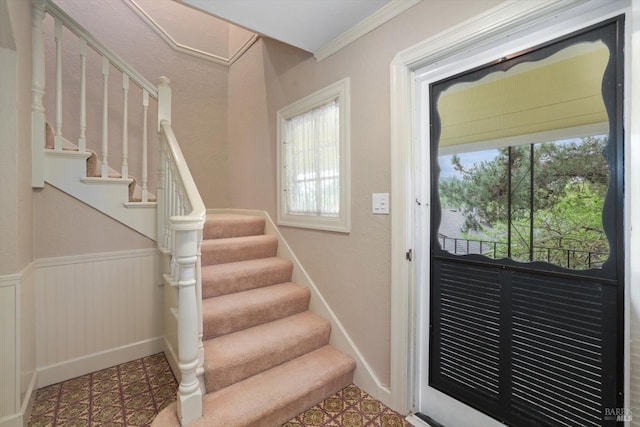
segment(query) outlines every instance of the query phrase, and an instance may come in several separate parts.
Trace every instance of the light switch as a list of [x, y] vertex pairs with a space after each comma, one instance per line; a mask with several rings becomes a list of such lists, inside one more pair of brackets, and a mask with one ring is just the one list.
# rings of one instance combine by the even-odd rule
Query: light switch
[[372, 193], [372, 210], [373, 214], [389, 214], [389, 193]]

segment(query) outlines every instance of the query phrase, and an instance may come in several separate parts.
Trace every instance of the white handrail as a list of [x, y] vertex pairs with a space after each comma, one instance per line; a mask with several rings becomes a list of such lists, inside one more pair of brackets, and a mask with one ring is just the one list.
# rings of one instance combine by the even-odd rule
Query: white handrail
[[195, 218], [203, 221], [206, 216], [206, 208], [202, 199], [198, 191], [185, 159], [180, 149], [176, 138], [170, 123], [166, 121], [162, 121], [160, 125], [161, 131], [167, 141], [167, 147], [175, 163], [176, 169], [185, 191], [185, 195], [189, 202], [191, 210], [188, 214], [179, 216], [171, 216], [172, 220], [179, 221], [191, 221]]

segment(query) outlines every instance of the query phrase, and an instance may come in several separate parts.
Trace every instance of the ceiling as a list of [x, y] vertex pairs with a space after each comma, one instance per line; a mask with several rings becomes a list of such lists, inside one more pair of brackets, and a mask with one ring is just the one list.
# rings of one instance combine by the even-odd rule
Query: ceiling
[[[355, 27], [373, 21], [372, 17], [383, 15], [388, 16], [385, 20], [376, 20], [374, 27], [380, 25], [419, 1], [419, 0], [257, 0], [174, 0], [205, 12], [265, 36], [270, 37], [310, 52], [315, 53]], [[392, 8], [394, 12], [388, 13]]]

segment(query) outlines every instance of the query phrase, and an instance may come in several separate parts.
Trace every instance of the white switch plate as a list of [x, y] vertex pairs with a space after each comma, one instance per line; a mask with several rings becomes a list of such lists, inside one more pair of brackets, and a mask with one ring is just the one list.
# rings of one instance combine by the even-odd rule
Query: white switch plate
[[389, 193], [372, 193], [372, 210], [373, 214], [389, 214]]

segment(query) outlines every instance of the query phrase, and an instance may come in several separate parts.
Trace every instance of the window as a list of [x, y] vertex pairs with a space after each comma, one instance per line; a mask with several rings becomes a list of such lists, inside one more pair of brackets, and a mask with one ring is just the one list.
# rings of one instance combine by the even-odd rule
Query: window
[[278, 224], [282, 225], [343, 232], [350, 232], [349, 162], [349, 79], [345, 79], [300, 100], [278, 111]]
[[600, 268], [609, 256], [609, 245], [602, 221], [602, 212], [609, 183], [609, 168], [603, 154], [608, 142], [608, 136], [600, 134], [524, 145], [510, 146], [470, 152], [456, 150], [456, 154], [440, 155], [438, 161], [442, 169], [438, 183], [442, 215], [438, 236], [442, 249], [457, 255], [480, 254], [495, 259], [507, 257], [520, 262], [545, 262], [576, 270]]

